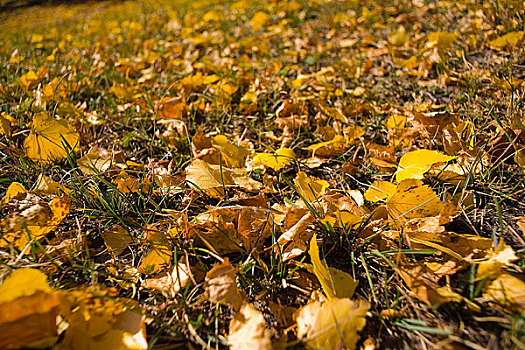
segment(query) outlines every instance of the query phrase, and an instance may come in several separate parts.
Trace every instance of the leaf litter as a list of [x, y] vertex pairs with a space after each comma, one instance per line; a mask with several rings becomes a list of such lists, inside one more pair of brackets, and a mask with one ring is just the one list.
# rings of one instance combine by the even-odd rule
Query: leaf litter
[[509, 0], [486, 4], [477, 2], [358, 1], [194, 2], [184, 0], [176, 3], [166, 1], [74, 3], [13, 9], [1, 14], [0, 145], [0, 305], [0, 348], [114, 349], [189, 348], [271, 349], [301, 346], [312, 349], [461, 348], [522, 348], [524, 341], [524, 199], [523, 46], [523, 3]]

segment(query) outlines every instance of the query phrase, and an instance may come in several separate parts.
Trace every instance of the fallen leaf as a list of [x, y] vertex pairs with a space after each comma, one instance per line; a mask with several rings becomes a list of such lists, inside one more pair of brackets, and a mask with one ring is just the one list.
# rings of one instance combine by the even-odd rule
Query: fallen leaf
[[155, 290], [169, 297], [174, 298], [179, 291], [187, 286], [192, 280], [192, 276], [197, 282], [204, 277], [200, 274], [196, 275], [195, 271], [184, 259], [179, 261], [177, 265], [171, 268], [160, 276], [146, 279], [141, 285], [143, 288]]
[[525, 312], [525, 282], [515, 276], [505, 273], [500, 275], [488, 285], [485, 288], [482, 295], [488, 300], [502, 306], [504, 308], [516, 312], [521, 313]]
[[490, 41], [489, 40], [489, 45], [495, 48], [499, 49], [503, 49], [507, 47], [508, 46], [514, 46], [518, 44], [523, 38], [525, 33], [525, 31], [516, 31], [512, 32], [509, 32], [504, 35]]
[[103, 239], [106, 246], [111, 253], [116, 256], [120, 255], [133, 241], [131, 234], [124, 228], [118, 225], [112, 226], [112, 228], [101, 233]]
[[480, 280], [487, 277], [492, 278], [499, 275], [503, 272], [503, 268], [508, 266], [514, 261], [518, 259], [512, 247], [506, 245], [502, 238], [499, 244], [493, 251], [488, 254], [488, 259], [479, 263], [476, 275], [476, 280]]
[[206, 274], [204, 286], [204, 298], [212, 302], [225, 304], [232, 307], [235, 311], [239, 310], [244, 302], [244, 297], [239, 289], [237, 288], [236, 277], [237, 270], [230, 264], [227, 258], [222, 263], [213, 265], [215, 266]]
[[2, 203], [7, 204], [11, 199], [16, 197], [22, 194], [26, 194], [28, 192], [22, 184], [18, 182], [12, 182], [9, 186], [4, 197], [2, 201]]
[[0, 349], [11, 349], [33, 347], [44, 348], [53, 346], [58, 339], [58, 331], [56, 320], [60, 309], [58, 296], [52, 291], [47, 282], [47, 276], [35, 269], [29, 268], [22, 268], [12, 272], [10, 276], [6, 278], [0, 286], [0, 307], [2, 311], [0, 315]]
[[405, 179], [422, 179], [424, 174], [428, 171], [433, 164], [438, 163], [447, 162], [455, 158], [436, 151], [426, 150], [418, 150], [409, 152], [402, 156], [400, 160], [398, 169], [396, 173], [396, 181], [400, 182]]
[[148, 348], [145, 327], [145, 319], [136, 303], [130, 299], [117, 298], [114, 290], [97, 287], [93, 287], [72, 291], [60, 291], [61, 316], [67, 324], [64, 337], [57, 347], [61, 349], [74, 349], [87, 350], [110, 349], [135, 350], [144, 350]]
[[295, 154], [292, 149], [286, 148], [281, 148], [273, 153], [256, 153], [250, 163], [252, 167], [257, 167], [261, 166], [274, 169], [275, 170], [279, 170], [281, 169], [295, 159]]
[[63, 119], [56, 119], [45, 113], [40, 113], [33, 117], [32, 128], [31, 132], [24, 142], [24, 146], [30, 159], [35, 161], [50, 162], [66, 158], [69, 153], [75, 150], [78, 146], [79, 140], [79, 133]]
[[214, 147], [218, 148], [222, 156], [223, 161], [223, 165], [230, 168], [239, 168], [244, 167], [245, 161], [250, 152], [247, 148], [235, 145], [231, 143], [227, 140], [226, 136], [222, 135], [218, 135], [213, 138], [212, 143]]
[[307, 176], [303, 171], [298, 172], [294, 182], [298, 190], [300, 195], [309, 203], [313, 203], [318, 201], [321, 196], [329, 186], [328, 182], [324, 180], [313, 180]]
[[145, 228], [145, 230], [147, 235], [146, 240], [150, 249], [149, 251], [143, 259], [137, 270], [140, 273], [144, 273], [149, 275], [154, 274], [162, 270], [167, 265], [170, 263], [172, 255], [172, 245], [165, 233], [160, 231], [157, 227], [150, 225]]
[[224, 168], [219, 167], [219, 168], [212, 167], [211, 165], [200, 159], [194, 159], [190, 165], [186, 169], [186, 180], [196, 187], [212, 197], [219, 198], [225, 196], [225, 188], [234, 184], [233, 180], [229, 171], [225, 171]]
[[358, 333], [365, 327], [366, 321], [365, 317], [370, 307], [369, 303], [365, 301], [354, 301], [347, 298], [334, 298], [325, 302], [315, 301], [307, 304], [299, 310], [297, 320], [297, 337], [305, 342], [306, 347], [310, 349], [347, 349], [352, 350], [356, 348], [356, 344], [360, 337]]
[[71, 190], [55, 181], [51, 177], [41, 174], [40, 174], [37, 179], [35, 186], [35, 188], [31, 191], [37, 194], [47, 196], [54, 195], [58, 195], [61, 193], [70, 194]]
[[329, 300], [336, 298], [351, 298], [358, 284], [358, 281], [348, 274], [335, 268], [328, 267], [325, 261], [320, 259], [319, 250], [317, 243], [317, 236], [314, 234], [310, 241], [310, 246], [309, 253], [313, 266], [313, 270]]
[[228, 337], [227, 339], [231, 350], [242, 350], [246, 349], [261, 350], [272, 350], [271, 336], [270, 333], [266, 327], [266, 323], [263, 315], [260, 311], [256, 310], [251, 303], [245, 303], [235, 315], [230, 323]]

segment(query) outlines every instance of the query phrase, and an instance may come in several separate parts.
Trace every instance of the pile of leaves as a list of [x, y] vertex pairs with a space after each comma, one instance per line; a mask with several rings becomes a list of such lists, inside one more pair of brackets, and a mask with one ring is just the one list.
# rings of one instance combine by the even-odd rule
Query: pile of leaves
[[524, 97], [525, 59], [524, 2], [515, 0], [442, 2], [363, 0], [210, 1], [141, 1], [32, 6], [0, 14], [0, 305], [0, 348], [114, 349], [190, 348], [270, 349], [292, 347], [323, 349], [443, 348], [448, 349], [525, 348], [525, 215], [523, 173], [525, 169]]

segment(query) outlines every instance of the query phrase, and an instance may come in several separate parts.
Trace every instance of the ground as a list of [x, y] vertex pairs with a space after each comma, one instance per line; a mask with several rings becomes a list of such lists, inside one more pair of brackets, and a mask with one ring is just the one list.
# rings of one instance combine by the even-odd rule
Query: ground
[[525, 168], [524, 99], [525, 90], [524, 3], [520, 1], [342, 1], [330, 0], [248, 1], [156, 1], [140, 0], [13, 5], [3, 1], [0, 16], [0, 274], [0, 308], [8, 311], [0, 323], [0, 347], [165, 349], [192, 348], [230, 348], [491, 349], [525, 349], [525, 214], [523, 172]]

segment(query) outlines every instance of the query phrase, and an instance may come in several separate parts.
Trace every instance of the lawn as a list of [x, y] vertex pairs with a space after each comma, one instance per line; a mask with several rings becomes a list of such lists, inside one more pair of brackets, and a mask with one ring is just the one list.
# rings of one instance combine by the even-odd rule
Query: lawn
[[16, 7], [9, 3], [0, 14], [0, 339], [0, 348], [99, 349], [413, 349], [525, 349], [525, 99], [525, 5], [521, 0], [463, 1], [387, 0], [177, 1], [131, 1], [54, 2]]

